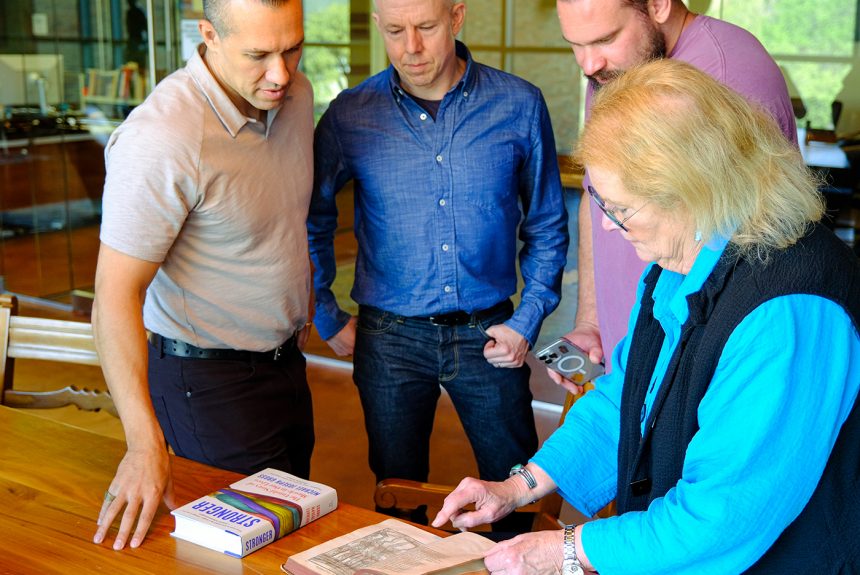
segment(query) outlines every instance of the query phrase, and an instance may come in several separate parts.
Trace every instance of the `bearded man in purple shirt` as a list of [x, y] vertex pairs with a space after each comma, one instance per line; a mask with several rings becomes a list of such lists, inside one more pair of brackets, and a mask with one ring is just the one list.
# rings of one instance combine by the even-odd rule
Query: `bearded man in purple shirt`
[[[681, 0], [558, 0], [557, 9], [563, 36], [572, 48], [578, 64], [589, 81], [586, 103], [587, 116], [593, 93], [629, 68], [650, 59], [666, 57], [688, 62], [767, 110], [790, 141], [797, 142], [796, 126], [785, 81], [777, 65], [757, 39], [745, 30], [726, 22], [689, 12]], [[564, 337], [589, 352], [592, 362], [611, 354], [627, 330], [627, 323], [634, 301], [637, 282], [645, 266], [629, 243], [620, 236], [603, 230], [600, 224], [601, 212], [592, 202], [581, 201], [579, 215], [579, 292], [575, 328]], [[550, 377], [574, 393], [580, 393], [580, 388], [550, 370]], [[590, 185], [590, 179], [586, 173], [583, 189]], [[690, 150], [690, 154], [707, 153], [707, 150]]]

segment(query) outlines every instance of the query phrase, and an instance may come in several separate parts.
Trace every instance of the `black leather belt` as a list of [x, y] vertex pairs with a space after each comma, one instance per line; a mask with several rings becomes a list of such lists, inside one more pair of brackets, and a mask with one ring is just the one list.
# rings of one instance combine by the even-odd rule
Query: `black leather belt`
[[505, 300], [489, 308], [473, 312], [467, 312], [460, 310], [452, 312], [425, 317], [410, 317], [407, 319], [422, 321], [427, 321], [433, 325], [440, 326], [457, 326], [468, 325], [473, 321], [473, 317], [480, 320], [507, 310], [512, 312], [513, 306], [510, 300]]
[[294, 336], [273, 350], [261, 352], [229, 349], [203, 349], [179, 340], [167, 338], [155, 333], [151, 333], [148, 339], [159, 352], [165, 355], [197, 359], [236, 360], [245, 361], [272, 362], [282, 360], [296, 344], [296, 337]]

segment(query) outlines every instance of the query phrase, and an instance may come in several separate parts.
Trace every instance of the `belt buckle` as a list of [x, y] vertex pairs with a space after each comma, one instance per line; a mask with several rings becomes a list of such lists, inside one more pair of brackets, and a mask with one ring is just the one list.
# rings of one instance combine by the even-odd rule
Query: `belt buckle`
[[441, 314], [436, 316], [429, 316], [429, 322], [435, 326], [445, 326], [447, 327], [461, 325], [465, 325], [469, 320], [471, 316], [462, 311], [457, 311], [445, 314]]
[[442, 314], [437, 316], [429, 316], [428, 320], [431, 325], [436, 326], [451, 326], [451, 314]]

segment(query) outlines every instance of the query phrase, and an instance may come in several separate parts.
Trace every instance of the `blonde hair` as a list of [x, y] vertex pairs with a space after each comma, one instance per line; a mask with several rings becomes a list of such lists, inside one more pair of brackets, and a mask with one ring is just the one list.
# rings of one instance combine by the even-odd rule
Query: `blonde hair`
[[788, 141], [769, 115], [711, 77], [688, 64], [663, 58], [633, 68], [598, 92], [586, 127], [576, 146], [575, 159], [587, 167], [597, 167], [617, 174], [629, 194], [654, 203], [663, 210], [688, 213], [705, 241], [715, 235], [727, 236], [741, 255], [767, 261], [770, 250], [789, 247], [807, 232], [810, 224], [821, 219], [824, 207], [816, 177], [806, 168], [798, 149]]

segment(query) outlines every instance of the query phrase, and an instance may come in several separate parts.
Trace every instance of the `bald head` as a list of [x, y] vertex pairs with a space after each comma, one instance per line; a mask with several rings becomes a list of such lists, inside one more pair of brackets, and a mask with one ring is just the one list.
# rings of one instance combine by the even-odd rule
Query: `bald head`
[[465, 19], [466, 7], [462, 1], [446, 0], [375, 0], [374, 20], [383, 40], [388, 57], [396, 71], [402, 88], [414, 96], [428, 100], [440, 100], [461, 76], [466, 64], [458, 58], [456, 52], [456, 36], [462, 28]]
[[[219, 36], [224, 37], [230, 34], [233, 29], [233, 24], [230, 17], [229, 6], [233, 0], [203, 0], [203, 5], [205, 18], [212, 24]], [[301, 0], [253, 0], [265, 6], [278, 7], [293, 2], [297, 2]]]
[[[373, 0], [372, 3], [374, 12], [379, 12], [379, 5], [382, 4], [383, 8], [387, 0]], [[452, 8], [456, 0], [435, 0], [440, 1], [445, 8], [448, 9]]]

